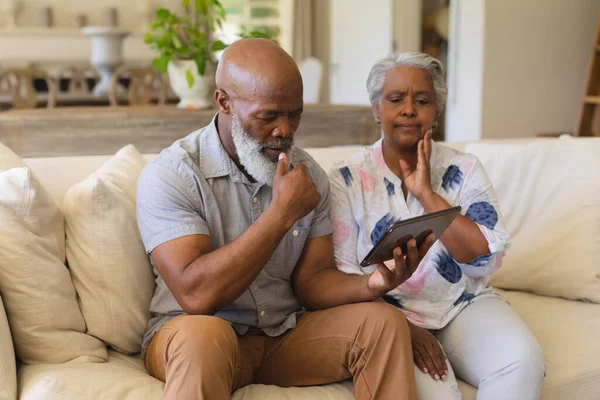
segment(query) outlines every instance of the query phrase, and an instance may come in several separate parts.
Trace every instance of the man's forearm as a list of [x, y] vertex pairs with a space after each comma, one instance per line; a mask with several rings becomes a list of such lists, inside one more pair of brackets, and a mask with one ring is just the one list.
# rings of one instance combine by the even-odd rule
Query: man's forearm
[[286, 223], [282, 223], [281, 216], [273, 209], [269, 208], [241, 235], [237, 239], [222, 247], [199, 257], [190, 264], [184, 271], [184, 278], [187, 286], [197, 300], [197, 314], [212, 314], [236, 299], [247, 289], [266, 264], [289, 228]]
[[367, 284], [369, 276], [351, 274], [347, 274], [335, 268], [329, 268], [321, 271], [313, 276], [310, 280], [306, 282], [302, 290], [297, 290], [297, 295], [302, 303], [307, 309], [314, 310], [330, 308], [346, 304], [372, 301], [378, 298], [369, 289]]

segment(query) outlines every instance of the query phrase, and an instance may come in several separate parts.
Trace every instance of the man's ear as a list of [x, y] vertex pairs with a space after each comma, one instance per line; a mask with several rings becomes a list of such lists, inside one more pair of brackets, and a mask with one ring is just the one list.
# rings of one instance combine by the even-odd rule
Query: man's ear
[[227, 114], [232, 114], [232, 103], [230, 98], [226, 92], [221, 89], [217, 89], [214, 93], [214, 98], [220, 113]]

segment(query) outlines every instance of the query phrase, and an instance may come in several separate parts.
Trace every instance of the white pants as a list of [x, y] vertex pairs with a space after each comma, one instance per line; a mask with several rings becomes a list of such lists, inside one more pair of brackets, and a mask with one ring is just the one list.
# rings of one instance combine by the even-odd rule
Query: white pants
[[448, 376], [446, 381], [435, 381], [428, 373], [424, 373], [415, 367], [415, 373], [419, 400], [431, 400], [462, 399], [457, 386], [456, 376], [478, 388], [476, 400], [538, 400], [545, 371], [545, 364], [542, 350], [536, 339], [525, 324], [507, 302], [501, 297], [477, 299], [457, 315], [445, 328], [433, 332], [447, 354]]

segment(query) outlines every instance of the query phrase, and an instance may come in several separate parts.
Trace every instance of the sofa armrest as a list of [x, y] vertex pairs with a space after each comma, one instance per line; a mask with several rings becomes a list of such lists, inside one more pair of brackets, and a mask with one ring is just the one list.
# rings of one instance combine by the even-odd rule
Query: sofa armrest
[[0, 298], [0, 400], [16, 400], [17, 396], [17, 386], [16, 363], [13, 343], [7, 317], [1, 297]]

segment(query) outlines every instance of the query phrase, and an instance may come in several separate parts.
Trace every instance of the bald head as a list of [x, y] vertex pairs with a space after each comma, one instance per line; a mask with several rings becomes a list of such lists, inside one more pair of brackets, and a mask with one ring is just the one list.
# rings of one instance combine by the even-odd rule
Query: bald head
[[300, 123], [303, 107], [303, 88], [301, 76], [293, 59], [280, 47], [274, 42], [264, 39], [242, 39], [229, 46], [222, 55], [217, 71], [216, 78], [217, 89], [214, 96], [216, 104], [219, 108], [218, 121], [218, 130], [224, 148], [237, 165], [246, 173], [258, 181], [269, 182], [268, 177], [272, 178], [278, 157], [281, 152], [290, 153], [293, 143], [293, 136]]
[[229, 96], [251, 101], [273, 96], [283, 92], [292, 93], [302, 96], [302, 79], [296, 64], [289, 54], [273, 41], [265, 39], [252, 38], [237, 41], [230, 45], [223, 53], [217, 69], [216, 78], [217, 89], [225, 91]]

